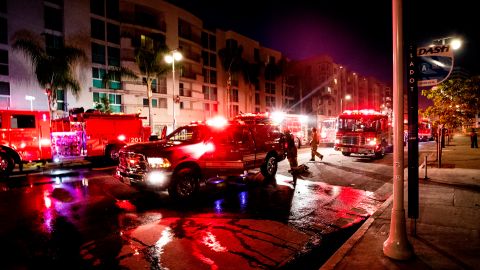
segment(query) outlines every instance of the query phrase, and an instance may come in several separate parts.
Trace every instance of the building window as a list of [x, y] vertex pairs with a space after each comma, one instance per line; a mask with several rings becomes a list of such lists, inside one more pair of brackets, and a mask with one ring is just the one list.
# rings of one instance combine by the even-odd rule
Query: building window
[[165, 98], [159, 98], [158, 100], [159, 104], [159, 108], [167, 108], [167, 99]]
[[107, 0], [106, 10], [106, 14], [107, 18], [116, 20], [117, 19], [119, 18], [119, 4], [118, 0]]
[[91, 13], [102, 16], [105, 16], [105, 0], [91, 0], [90, 3], [90, 9]]
[[210, 111], [210, 104], [208, 103], [204, 103], [204, 110], [208, 112]]
[[97, 68], [92, 68], [92, 72], [93, 86], [97, 88], [105, 88], [105, 86], [103, 83], [103, 78], [105, 77], [105, 73], [106, 73], [105, 69]]
[[8, 51], [6, 50], [0, 50], [0, 75], [4, 75], [8, 76], [9, 75], [8, 56]]
[[210, 77], [209, 83], [213, 84], [217, 84], [217, 72], [213, 70], [210, 70], [209, 74], [210, 73], [209, 79]]
[[8, 44], [8, 31], [7, 22], [6, 18], [0, 17], [0, 43], [4, 44]]
[[266, 96], [266, 106], [269, 107], [274, 107], [276, 106], [275, 97], [273, 96]]
[[276, 94], [276, 90], [275, 83], [271, 82], [266, 82], [265, 85], [265, 91], [267, 94], [271, 94], [275, 95]]
[[255, 105], [260, 105], [260, 94], [259, 93], [255, 93]]
[[231, 90], [230, 101], [233, 102], [239, 102], [239, 93], [238, 89], [233, 89]]
[[46, 52], [50, 54], [53, 50], [57, 49], [62, 48], [64, 44], [63, 39], [63, 37], [61, 36], [49, 34], [45, 34]]
[[108, 65], [111, 66], [119, 67], [120, 65], [120, 48], [108, 47]]
[[202, 86], [202, 91], [204, 95], [204, 99], [207, 100], [211, 99], [210, 98], [210, 90], [208, 86]]
[[104, 21], [92, 18], [91, 19], [91, 37], [96, 39], [103, 40], [105, 39], [105, 23]]
[[44, 25], [46, 29], [48, 29], [62, 32], [63, 30], [63, 17], [62, 10], [48, 6], [44, 6]]
[[9, 82], [6, 82], [0, 81], [0, 95], [3, 95], [10, 96], [10, 86]]
[[65, 97], [65, 91], [61, 89], [57, 89], [56, 91], [57, 99], [56, 101], [57, 105], [57, 110], [65, 111], [67, 110], [66, 106]]
[[96, 43], [92, 43], [92, 62], [95, 63], [101, 64], [105, 64], [105, 46]]
[[218, 104], [213, 104], [213, 110], [212, 111], [216, 113], [218, 113]]
[[232, 105], [231, 110], [232, 108], [232, 115], [238, 115], [239, 113], [239, 106], [237, 105]]
[[121, 104], [122, 98], [120, 94], [102, 93], [94, 92], [93, 95], [93, 99], [94, 103], [98, 104], [99, 103], [103, 103], [102, 99], [106, 98], [108, 99], [111, 112], [122, 112]]
[[201, 44], [203, 48], [208, 48], [208, 36], [209, 34], [205, 32], [202, 32], [201, 35]]
[[111, 43], [120, 44], [120, 29], [119, 25], [108, 23], [107, 26], [107, 41]]

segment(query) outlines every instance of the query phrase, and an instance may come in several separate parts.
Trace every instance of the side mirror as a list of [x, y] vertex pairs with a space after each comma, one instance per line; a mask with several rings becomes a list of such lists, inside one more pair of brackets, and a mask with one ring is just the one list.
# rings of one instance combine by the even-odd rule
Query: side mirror
[[154, 134], [152, 134], [151, 136], [150, 134], [149, 141], [158, 141], [159, 140], [158, 135]]
[[163, 140], [166, 138], [167, 127], [165, 125], [162, 130], [160, 139]]

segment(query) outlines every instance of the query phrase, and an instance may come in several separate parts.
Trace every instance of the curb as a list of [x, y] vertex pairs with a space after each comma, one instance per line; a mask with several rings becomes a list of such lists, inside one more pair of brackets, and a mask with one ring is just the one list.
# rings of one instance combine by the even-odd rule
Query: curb
[[320, 267], [320, 270], [329, 270], [334, 269], [338, 263], [344, 259], [344, 258], [361, 239], [376, 219], [379, 216], [389, 207], [393, 200], [393, 193], [377, 210], [374, 214], [367, 219], [364, 223], [345, 243]]

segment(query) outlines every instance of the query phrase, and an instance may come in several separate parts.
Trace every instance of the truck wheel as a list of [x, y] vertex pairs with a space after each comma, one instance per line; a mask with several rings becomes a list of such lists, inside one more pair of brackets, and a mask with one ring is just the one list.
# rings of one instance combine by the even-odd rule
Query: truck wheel
[[266, 178], [273, 177], [275, 176], [276, 172], [277, 172], [278, 164], [275, 157], [270, 155], [271, 156], [267, 156], [267, 157], [264, 164], [262, 165], [261, 170], [262, 175]]
[[191, 198], [197, 194], [199, 190], [199, 177], [197, 172], [192, 168], [187, 167], [181, 169], [174, 173], [172, 183], [168, 189], [169, 195], [176, 199], [183, 200]]
[[377, 152], [375, 152], [375, 157], [376, 159], [380, 159], [384, 157], [384, 155], [385, 151], [383, 145], [380, 150]]
[[118, 162], [118, 154], [120, 147], [115, 145], [109, 145], [106, 149], [105, 153], [105, 157], [108, 162], [114, 162], [112, 163]]
[[8, 176], [13, 170], [15, 164], [13, 158], [12, 158], [7, 154], [4, 152], [0, 152], [0, 176]]
[[349, 152], [342, 152], [342, 155], [346, 156], [350, 156], [352, 154]]

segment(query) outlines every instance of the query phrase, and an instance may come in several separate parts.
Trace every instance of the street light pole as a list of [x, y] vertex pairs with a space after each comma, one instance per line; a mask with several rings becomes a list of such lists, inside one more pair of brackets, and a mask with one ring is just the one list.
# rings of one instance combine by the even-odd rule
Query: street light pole
[[389, 234], [388, 238], [383, 244], [383, 253], [388, 257], [399, 260], [405, 260], [413, 257], [413, 250], [407, 238], [406, 227], [406, 220], [404, 206], [404, 170], [403, 129], [403, 43], [403, 39], [402, 0], [392, 0], [392, 27], [393, 37], [392, 41], [393, 45], [393, 101], [394, 117], [393, 121], [394, 129], [394, 144], [393, 177], [393, 204], [392, 208]]
[[35, 97], [34, 96], [26, 95], [25, 98], [26, 100], [30, 101], [30, 108], [32, 112], [33, 110], [33, 102], [35, 99]]
[[172, 125], [172, 131], [175, 130], [176, 123], [175, 104], [177, 101], [175, 94], [175, 61], [180, 61], [183, 57], [181, 53], [175, 50], [170, 53], [172, 54], [167, 54], [165, 57], [165, 61], [172, 64], [172, 84], [173, 82], [172, 93], [173, 98], [172, 107], [172, 114], [173, 118]]

